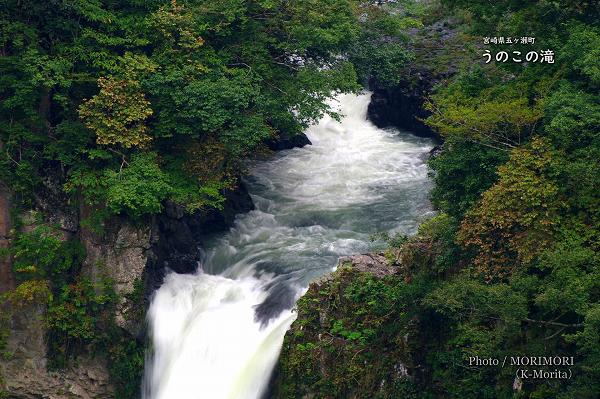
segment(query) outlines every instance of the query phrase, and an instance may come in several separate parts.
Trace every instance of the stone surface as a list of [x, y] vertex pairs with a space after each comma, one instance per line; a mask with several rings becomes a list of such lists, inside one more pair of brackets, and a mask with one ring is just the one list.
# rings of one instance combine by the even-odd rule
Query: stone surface
[[[149, 257], [149, 253], [152, 243], [151, 224], [141, 222], [137, 224], [120, 217], [112, 217], [105, 222], [103, 234], [99, 234], [85, 228], [80, 230], [80, 239], [86, 250], [86, 259], [81, 271], [82, 275], [89, 277], [93, 282], [98, 283], [107, 278], [114, 282], [114, 288], [119, 298], [115, 316], [116, 324], [134, 336], [139, 335], [143, 327], [143, 322], [131, 310], [137, 306], [129, 297], [134, 291], [136, 284], [143, 284], [145, 269]], [[86, 217], [95, 210], [83, 206], [81, 211], [82, 217]]]
[[[3, 313], [10, 316], [6, 319], [10, 332], [6, 346], [0, 359], [0, 392], [6, 392], [9, 398], [46, 398], [50, 399], [75, 398], [87, 399], [96, 398], [112, 398], [114, 391], [109, 379], [106, 361], [101, 355], [80, 355], [75, 363], [62, 370], [52, 371], [47, 370], [48, 356], [47, 352], [45, 319], [46, 305], [33, 303], [13, 304], [4, 303]], [[46, 210], [45, 216], [50, 223], [60, 225], [63, 240], [73, 236], [73, 223], [78, 224], [78, 214], [63, 204], [63, 209], [55, 208]], [[26, 232], [34, 229], [37, 222], [37, 211], [28, 211], [18, 215], [22, 225], [21, 229]], [[97, 253], [84, 236], [82, 241], [94, 257]], [[58, 201], [49, 194], [45, 204], [50, 204]], [[10, 268], [7, 274], [13, 279]]]
[[264, 141], [268, 148], [274, 151], [277, 151], [301, 147], [312, 144], [308, 138], [304, 133], [302, 133], [291, 137], [281, 136], [276, 139], [271, 139]]
[[0, 391], [8, 392], [8, 398], [15, 399], [63, 399], [67, 398], [86, 399], [104, 399], [113, 398], [113, 389], [110, 383], [105, 360], [102, 356], [79, 356], [77, 364], [60, 371], [50, 371], [46, 370], [47, 358], [46, 346], [44, 338], [45, 330], [43, 323], [43, 318], [45, 307], [40, 305], [28, 305], [16, 311], [13, 320], [13, 327], [5, 352], [9, 356], [4, 356], [0, 362], [0, 373], [4, 381], [0, 385]]
[[372, 274], [376, 277], [381, 278], [391, 275], [396, 274], [397, 270], [389, 265], [387, 260], [382, 253], [371, 253], [367, 254], [364, 254], [341, 257], [338, 262], [338, 267], [345, 265], [348, 265], [356, 269], [357, 271]]

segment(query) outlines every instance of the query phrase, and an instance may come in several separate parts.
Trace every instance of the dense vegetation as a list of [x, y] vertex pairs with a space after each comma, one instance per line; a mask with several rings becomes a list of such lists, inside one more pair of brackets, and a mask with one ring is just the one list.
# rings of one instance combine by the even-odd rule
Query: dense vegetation
[[[106, 348], [118, 397], [131, 398], [138, 392], [144, 348], [114, 324], [115, 293], [110, 280], [94, 284], [79, 273], [85, 254], [76, 234], [73, 238], [45, 220], [47, 215], [25, 211], [38, 208], [50, 188], [59, 187], [61, 201], [69, 207], [92, 207], [94, 218], [80, 223], [100, 229], [104, 218], [117, 214], [138, 221], [161, 212], [167, 199], [184, 206], [188, 212], [223, 205], [223, 191], [236, 186], [246, 158], [260, 150], [266, 139], [297, 134], [328, 110], [326, 99], [340, 91], [354, 91], [370, 77], [385, 86], [411, 83], [409, 71], [423, 67], [443, 76], [426, 106], [432, 113], [426, 122], [445, 139], [442, 152], [430, 161], [435, 186], [431, 198], [440, 214], [422, 225], [416, 237], [394, 240], [387, 256], [401, 277], [378, 279], [342, 270], [339, 286], [302, 299], [299, 310], [315, 316], [315, 306], [343, 297], [327, 325], [330, 344], [308, 340], [319, 336], [317, 318], [305, 321], [307, 332], [287, 360], [286, 371], [298, 384], [282, 386], [284, 397], [295, 397], [310, 389], [318, 397], [373, 396], [381, 377], [393, 382], [380, 389], [381, 397], [524, 398], [597, 398], [600, 392], [600, 10], [593, 0], [464, 1], [442, 0], [425, 9], [410, 2], [244, 0], [204, 1], [6, 0], [0, 14], [0, 178], [13, 197], [15, 223], [12, 248], [1, 255], [12, 256], [17, 287], [2, 298], [15, 311], [28, 302], [45, 304], [50, 368], [63, 368], [81, 353]], [[506, 355], [574, 355], [573, 379], [516, 381], [511, 368], [466, 368], [468, 356], [502, 358]], [[482, 62], [483, 36], [536, 37], [535, 44], [509, 47], [521, 51], [553, 49], [556, 63]], [[435, 54], [427, 53], [432, 44], [417, 35], [407, 48], [407, 29], [437, 22], [451, 15], [467, 53], [451, 46]], [[321, 375], [318, 360], [323, 351], [339, 353], [331, 379]], [[412, 380], [394, 380], [400, 371], [384, 367], [395, 361], [417, 369]], [[6, 311], [0, 318], [0, 351], [6, 340]]]
[[600, 309], [600, 213], [600, 166], [598, 157], [600, 149], [600, 10], [591, 2], [501, 1], [496, 3], [449, 1], [447, 3], [471, 22], [466, 29], [474, 36], [536, 36], [535, 48], [555, 50], [556, 63], [494, 63], [466, 68], [433, 95], [430, 107], [434, 112], [428, 122], [446, 137], [443, 154], [431, 161], [436, 188], [432, 199], [442, 214], [442, 231], [453, 225], [454, 235], [442, 234], [441, 240], [445, 248], [439, 255], [443, 271], [453, 275], [425, 296], [423, 306], [432, 310], [445, 327], [439, 333], [445, 340], [428, 358], [434, 370], [433, 380], [439, 389], [457, 397], [501, 397], [511, 397], [513, 375], [475, 373], [460, 366], [467, 353], [499, 356], [503, 354], [559, 354], [575, 356], [572, 380], [526, 380], [520, 396], [535, 398], [594, 398], [600, 393], [600, 326], [598, 317]]
[[[318, 397], [495, 398], [597, 398], [600, 394], [600, 136], [600, 9], [594, 1], [475, 1], [445, 0], [431, 8], [426, 17], [430, 24], [451, 16], [467, 51], [456, 55], [446, 49], [430, 55], [418, 50], [431, 48], [431, 43], [413, 43], [418, 61], [426, 59], [429, 72], [442, 77], [426, 105], [432, 115], [425, 121], [445, 139], [441, 153], [430, 160], [434, 184], [431, 201], [440, 213], [420, 227], [417, 236], [393, 241], [387, 256], [400, 277], [377, 280], [349, 270], [338, 272], [332, 283], [310, 292], [298, 305], [299, 320], [287, 339], [281, 364], [281, 397], [300, 397], [310, 391]], [[574, 356], [571, 379], [515, 379], [516, 367], [476, 367], [469, 364], [468, 357], [499, 358], [518, 356]], [[484, 62], [483, 50], [554, 50], [555, 63]], [[483, 46], [485, 36], [536, 37], [535, 45]], [[413, 378], [398, 384], [399, 363], [409, 368]], [[451, 77], [443, 73], [453, 61], [459, 70]], [[558, 367], [540, 367], [552, 371]]]

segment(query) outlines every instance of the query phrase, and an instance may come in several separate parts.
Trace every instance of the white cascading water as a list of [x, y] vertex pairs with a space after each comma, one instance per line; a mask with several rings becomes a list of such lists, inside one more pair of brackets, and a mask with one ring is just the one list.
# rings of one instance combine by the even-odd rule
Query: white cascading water
[[238, 217], [234, 227], [227, 233], [212, 240], [208, 245], [206, 258], [195, 275], [169, 274], [153, 299], [149, 311], [154, 353], [147, 361], [144, 394], [145, 399], [257, 399], [264, 395], [286, 331], [297, 315], [290, 310], [312, 280], [332, 270], [339, 256], [376, 250], [377, 244], [369, 240], [372, 234], [383, 231], [413, 233], [419, 223], [430, 211], [427, 199], [430, 186], [424, 161], [432, 145], [430, 141], [393, 130], [379, 130], [366, 119], [370, 93], [358, 95], [341, 95], [332, 103], [344, 117], [339, 122], [327, 116], [306, 132], [313, 145], [280, 152], [272, 159], [254, 164], [247, 184], [257, 209]]

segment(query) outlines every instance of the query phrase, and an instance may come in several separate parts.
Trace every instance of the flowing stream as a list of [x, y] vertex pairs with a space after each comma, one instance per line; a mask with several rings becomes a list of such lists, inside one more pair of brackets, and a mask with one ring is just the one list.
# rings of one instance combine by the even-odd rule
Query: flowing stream
[[414, 233], [418, 224], [430, 211], [428, 196], [430, 187], [425, 160], [432, 145], [430, 141], [402, 132], [378, 129], [366, 119], [370, 93], [358, 95], [341, 95], [333, 104], [344, 116], [340, 122], [326, 116], [306, 132], [313, 145], [280, 152], [270, 159], [253, 165], [247, 184], [257, 209], [239, 216], [229, 232], [213, 239], [207, 246], [206, 256], [196, 274], [185, 275], [170, 273], [156, 293], [149, 310], [154, 353], [147, 363], [144, 394], [145, 399], [257, 399], [263, 395], [279, 353], [285, 333], [297, 315], [290, 310], [311, 281], [333, 269], [339, 256], [374, 251], [379, 244], [370, 240], [371, 234], [384, 231]]

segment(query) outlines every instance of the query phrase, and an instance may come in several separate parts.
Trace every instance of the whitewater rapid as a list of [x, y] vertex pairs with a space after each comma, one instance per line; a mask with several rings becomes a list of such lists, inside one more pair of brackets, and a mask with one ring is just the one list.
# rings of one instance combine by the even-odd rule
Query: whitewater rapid
[[144, 387], [144, 399], [255, 399], [263, 396], [279, 353], [285, 332], [296, 317], [291, 309], [311, 281], [333, 269], [339, 256], [374, 250], [380, 244], [369, 239], [377, 231], [413, 233], [419, 222], [431, 212], [427, 198], [430, 187], [425, 159], [432, 146], [431, 141], [393, 130], [380, 130], [366, 120], [370, 92], [358, 95], [341, 95], [332, 103], [344, 117], [338, 122], [327, 115], [305, 132], [313, 145], [280, 152], [271, 159], [253, 165], [247, 184], [256, 206], [255, 210], [239, 216], [231, 230], [208, 243], [205, 258], [195, 275], [169, 274], [153, 299], [148, 313], [154, 354], [147, 360]]

